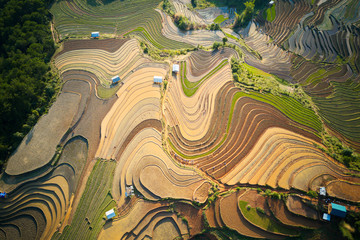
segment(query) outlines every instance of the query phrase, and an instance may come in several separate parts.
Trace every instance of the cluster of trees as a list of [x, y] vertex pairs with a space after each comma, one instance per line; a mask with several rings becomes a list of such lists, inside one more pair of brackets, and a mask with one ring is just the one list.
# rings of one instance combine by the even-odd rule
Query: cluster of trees
[[245, 9], [240, 13], [242, 14], [236, 14], [236, 20], [234, 26], [235, 27], [243, 27], [247, 25], [252, 18], [252, 17], [254, 13], [255, 6], [254, 1], [249, 1], [244, 3]]
[[356, 171], [360, 171], [360, 155], [352, 150], [352, 149], [344, 145], [340, 140], [333, 136], [327, 135], [326, 134], [323, 138], [323, 142], [326, 147], [326, 149], [323, 148], [319, 146], [318, 147], [332, 157], [342, 163], [350, 169]]
[[14, 151], [17, 146], [42, 114], [47, 111], [47, 107], [55, 92], [56, 83], [56, 79], [50, 72], [50, 67], [49, 62], [55, 50], [54, 43], [52, 39], [49, 22], [51, 16], [47, 8], [51, 0], [0, 0], [0, 170], [12, 151]]

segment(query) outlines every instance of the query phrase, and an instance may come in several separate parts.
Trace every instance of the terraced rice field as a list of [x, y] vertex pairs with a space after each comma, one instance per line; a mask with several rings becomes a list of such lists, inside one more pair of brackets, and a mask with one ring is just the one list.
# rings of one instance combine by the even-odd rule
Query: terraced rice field
[[[99, 48], [91, 49], [86, 48], [86, 44], [94, 42], [90, 40], [84, 42], [81, 49], [71, 49], [73, 44], [78, 41], [70, 41], [65, 43], [64, 51], [59, 54], [56, 59], [55, 64], [62, 74], [63, 72], [74, 70], [84, 70], [93, 73], [100, 81], [103, 85], [110, 86], [112, 83], [111, 78], [118, 75], [120, 79], [124, 79], [130, 71], [143, 63], [150, 62], [150, 61], [140, 55], [140, 47], [138, 43], [135, 39], [127, 41], [118, 41], [115, 38], [111, 41], [107, 40], [99, 40], [96, 46]], [[110, 46], [118, 42], [122, 43], [119, 48], [113, 51], [99, 49], [101, 48], [99, 47]]]
[[[61, 92], [47, 115], [43, 116], [13, 154], [0, 178], [0, 190], [8, 192], [8, 198], [0, 198], [0, 239], [189, 239], [202, 236], [237, 239], [245, 237], [261, 239], [316, 238], [326, 237], [328, 225], [321, 221], [322, 214], [315, 205], [326, 207], [321, 199], [313, 199], [303, 193], [325, 186], [329, 197], [347, 206], [348, 210], [358, 210], [360, 181], [356, 171], [350, 170], [327, 154], [327, 134], [333, 135], [352, 148], [356, 157], [360, 150], [359, 95], [359, 29], [356, 25], [360, 16], [347, 6], [352, 3], [357, 10], [360, 5], [351, 0], [312, 1], [300, 0], [288, 1], [280, 0], [252, 20], [247, 27], [239, 31], [235, 29], [180, 31], [170, 17], [161, 10], [160, 0], [64, 0], [54, 2], [51, 8], [55, 26], [63, 42], [52, 61], [63, 81]], [[176, 10], [199, 24], [225, 21], [223, 27], [229, 23], [222, 8], [208, 8], [197, 12], [189, 8], [190, 0], [171, 0]], [[220, 42], [226, 35], [229, 43], [215, 50], [211, 47], [215, 41]], [[100, 31], [101, 39], [87, 39], [91, 31]], [[113, 208], [116, 216], [108, 221], [104, 213]], [[250, 81], [261, 77], [265, 81], [259, 87]], [[122, 79], [113, 85], [111, 78], [117, 75]], [[173, 64], [179, 64], [179, 72], [172, 72]], [[180, 51], [159, 51], [165, 49], [183, 49]], [[155, 76], [161, 77], [161, 83], [155, 83]], [[242, 79], [236, 82], [234, 72]], [[131, 186], [134, 192], [128, 196]]]
[[250, 54], [245, 54], [245, 62], [250, 65], [257, 68], [269, 73], [274, 74], [282, 78], [287, 80], [291, 80], [290, 73], [290, 66], [291, 68], [290, 59], [290, 54], [277, 46], [274, 42], [270, 42], [270, 37], [262, 32], [257, 30], [257, 27], [255, 23], [251, 23], [246, 32], [243, 34], [245, 42], [251, 48], [259, 53], [262, 59], [259, 59], [254, 56]]
[[[206, 24], [204, 19], [195, 11], [191, 11], [186, 5], [183, 1], [179, 0], [172, 0], [172, 3], [174, 7], [175, 11], [175, 13], [183, 15], [188, 18], [191, 22], [194, 22], [200, 24]], [[187, 4], [189, 4], [188, 2]]]
[[6, 169], [6, 173], [9, 175], [21, 175], [38, 169], [50, 163], [56, 151], [56, 148], [64, 134], [65, 134], [71, 125], [79, 106], [80, 100], [80, 96], [75, 93], [65, 91], [61, 93], [57, 100], [50, 109], [48, 114], [42, 117], [37, 124], [27, 135], [11, 157]]
[[166, 38], [174, 40], [183, 42], [187, 44], [188, 47], [190, 45], [195, 46], [199, 45], [206, 46], [211, 46], [214, 41], [221, 42], [224, 35], [221, 31], [195, 30], [184, 32], [177, 28], [173, 22], [170, 17], [161, 11], [157, 10], [161, 16], [162, 20], [162, 28], [161, 32]]
[[[27, 181], [8, 194], [11, 196], [6, 199], [0, 199], [1, 206], [0, 209], [1, 214], [0, 221], [0, 232], [2, 239], [49, 239], [61, 226], [64, 219], [67, 219], [71, 208], [73, 195], [77, 189], [79, 178], [86, 160], [87, 148], [86, 142], [80, 138], [74, 138], [65, 145], [63, 152], [59, 160], [59, 164], [48, 174], [35, 181]], [[76, 163], [71, 159], [76, 157]]]
[[166, 239], [179, 237], [183, 236], [184, 237], [188, 236], [188, 229], [186, 223], [169, 210], [168, 204], [159, 202], [155, 203], [146, 201], [139, 199], [136, 202], [129, 212], [129, 213], [117, 219], [112, 222], [112, 227], [106, 228], [99, 234], [99, 239], [109, 239], [118, 238], [127, 239], [136, 238], [140, 239], [147, 238]]
[[90, 32], [100, 31], [100, 34], [111, 36], [117, 36], [129, 33], [140, 36], [156, 47], [161, 48], [173, 49], [180, 48], [186, 48], [190, 46], [185, 44], [165, 38], [161, 33], [161, 16], [153, 9], [161, 2], [158, 0], [149, 0], [124, 1], [119, 0], [104, 2], [91, 2], [83, 0], [77, 0], [73, 1], [56, 1], [52, 6], [50, 10], [55, 19], [55, 28], [60, 34], [60, 39], [70, 36], [90, 36]]
[[58, 232], [54, 234], [53, 239], [67, 239], [71, 238], [86, 239], [95, 239], [105, 222], [105, 212], [115, 207], [115, 202], [112, 198], [111, 191], [112, 176], [114, 172], [115, 162], [111, 161], [98, 161], [95, 165], [90, 176], [83, 194], [72, 221], [71, 225], [65, 227], [61, 233]]
[[360, 112], [360, 96], [359, 87], [354, 83], [349, 82], [343, 83], [331, 82], [334, 89], [334, 93], [326, 98], [319, 98], [321, 97], [314, 98], [314, 102], [316, 103], [320, 110], [320, 114], [323, 118], [327, 126], [334, 131], [340, 133], [343, 137], [345, 142], [351, 146], [359, 152], [360, 146], [359, 114]]

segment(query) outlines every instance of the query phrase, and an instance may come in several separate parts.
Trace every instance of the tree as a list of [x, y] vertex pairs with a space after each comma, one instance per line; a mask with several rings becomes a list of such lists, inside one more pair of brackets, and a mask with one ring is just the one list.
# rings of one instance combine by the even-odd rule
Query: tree
[[241, 14], [236, 14], [236, 18], [235, 27], [242, 27], [246, 25], [251, 19], [254, 11], [255, 6], [254, 2], [250, 1], [248, 1], [244, 3], [245, 9]]
[[220, 30], [220, 25], [218, 24], [214, 24], [214, 23], [210, 25], [210, 30], [215, 31], [216, 30]]
[[228, 40], [227, 36], [226, 38], [225, 36], [222, 40], [224, 47], [225, 45]]
[[212, 47], [213, 47], [214, 50], [217, 50], [221, 45], [222, 44], [218, 42], [214, 42]]

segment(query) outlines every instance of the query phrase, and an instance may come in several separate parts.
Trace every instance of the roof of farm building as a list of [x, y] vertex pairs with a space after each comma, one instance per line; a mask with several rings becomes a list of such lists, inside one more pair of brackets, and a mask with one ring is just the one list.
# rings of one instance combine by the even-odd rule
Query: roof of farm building
[[115, 83], [119, 81], [120, 81], [120, 77], [118, 75], [116, 76], [115, 76], [112, 78], [112, 82]]
[[326, 213], [324, 213], [323, 216], [323, 220], [325, 220], [330, 221], [331, 217], [332, 216]]
[[331, 203], [332, 209], [338, 210], [339, 211], [346, 212], [347, 211], [345, 206], [333, 203]]
[[98, 32], [92, 32], [91, 35], [91, 37], [99, 37], [100, 35], [100, 33]]
[[179, 72], [179, 65], [177, 64], [173, 64], [173, 72]]
[[322, 196], [326, 196], [326, 188], [324, 187], [320, 187], [320, 195]]
[[346, 215], [346, 211], [347, 213], [346, 207], [338, 204], [332, 203], [331, 204], [331, 210], [330, 214], [333, 215], [344, 218]]
[[111, 219], [111, 218], [115, 217], [115, 213], [113, 209], [110, 210], [105, 213], [107, 218], [107, 219]]
[[160, 76], [154, 76], [154, 83], [162, 83], [162, 77]]

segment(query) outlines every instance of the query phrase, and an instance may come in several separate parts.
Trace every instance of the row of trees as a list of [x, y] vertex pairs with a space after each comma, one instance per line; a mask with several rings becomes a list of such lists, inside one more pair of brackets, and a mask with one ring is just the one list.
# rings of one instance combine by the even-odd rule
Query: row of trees
[[56, 79], [50, 72], [50, 67], [49, 62], [55, 50], [54, 43], [52, 39], [49, 22], [51, 17], [47, 8], [51, 0], [0, 0], [0, 113], [0, 170], [12, 151], [18, 146], [22, 139], [36, 122], [41, 115], [46, 112], [49, 102], [55, 93]]

